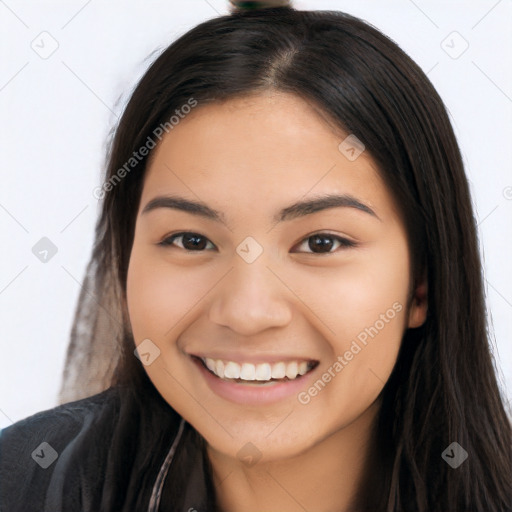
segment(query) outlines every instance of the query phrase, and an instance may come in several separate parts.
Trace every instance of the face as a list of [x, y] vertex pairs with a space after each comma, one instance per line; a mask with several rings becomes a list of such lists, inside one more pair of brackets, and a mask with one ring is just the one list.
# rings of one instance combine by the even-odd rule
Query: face
[[300, 454], [339, 432], [376, 407], [378, 397], [393, 368], [405, 329], [423, 324], [426, 312], [425, 300], [407, 302], [410, 285], [410, 257], [405, 229], [396, 207], [367, 151], [354, 158], [361, 148], [343, 142], [348, 135], [335, 130], [317, 111], [298, 97], [282, 93], [267, 93], [197, 107], [168, 133], [154, 152], [143, 185], [127, 279], [127, 308], [136, 345], [144, 342], [145, 370], [163, 398], [193, 426], [218, 453], [239, 458], [244, 450], [258, 450], [257, 454], [271, 461]]

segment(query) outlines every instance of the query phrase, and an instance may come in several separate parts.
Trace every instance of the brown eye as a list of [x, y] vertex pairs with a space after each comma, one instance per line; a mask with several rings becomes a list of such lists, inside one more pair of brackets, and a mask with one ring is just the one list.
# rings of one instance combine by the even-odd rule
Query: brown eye
[[336, 248], [347, 248], [356, 246], [356, 243], [344, 238], [326, 233], [317, 233], [306, 238], [300, 243], [299, 247], [304, 246], [307, 242], [308, 251], [297, 251], [316, 254], [329, 254], [335, 252], [330, 250], [338, 244]]
[[[160, 242], [159, 245], [166, 246], [176, 246], [190, 252], [201, 252], [207, 247], [208, 243], [214, 247], [213, 243], [209, 241], [206, 237], [197, 233], [187, 232], [182, 233], [178, 233], [167, 238]], [[181, 240], [181, 243], [176, 244], [173, 242]]]

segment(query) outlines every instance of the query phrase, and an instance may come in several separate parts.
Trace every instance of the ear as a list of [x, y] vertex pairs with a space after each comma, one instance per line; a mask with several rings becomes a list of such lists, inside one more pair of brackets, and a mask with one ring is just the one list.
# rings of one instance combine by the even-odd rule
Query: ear
[[428, 304], [428, 286], [427, 284], [428, 280], [426, 271], [424, 271], [422, 278], [416, 281], [409, 309], [408, 327], [413, 328], [420, 327], [425, 322], [427, 314]]

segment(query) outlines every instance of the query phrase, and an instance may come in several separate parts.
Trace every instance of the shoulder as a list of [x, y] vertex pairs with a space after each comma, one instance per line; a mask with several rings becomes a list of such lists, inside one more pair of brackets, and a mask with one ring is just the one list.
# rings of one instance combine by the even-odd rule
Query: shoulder
[[115, 415], [118, 405], [118, 395], [115, 388], [109, 388], [103, 392], [87, 398], [61, 405], [25, 418], [0, 431], [0, 499], [3, 504], [8, 503], [12, 505], [5, 510], [22, 510], [21, 503], [25, 503], [26, 493], [30, 492], [35, 504], [43, 502], [45, 491], [52, 478], [55, 467], [58, 466], [59, 458], [65, 458], [67, 448], [71, 445], [93, 425], [98, 418], [106, 413]]
[[5, 463], [5, 457], [23, 445], [31, 445], [37, 441], [47, 443], [51, 440], [61, 446], [71, 439], [91, 420], [107, 408], [116, 408], [117, 392], [114, 388], [110, 388], [100, 393], [80, 400], [60, 405], [48, 410], [36, 413], [5, 428], [0, 431], [0, 467]]

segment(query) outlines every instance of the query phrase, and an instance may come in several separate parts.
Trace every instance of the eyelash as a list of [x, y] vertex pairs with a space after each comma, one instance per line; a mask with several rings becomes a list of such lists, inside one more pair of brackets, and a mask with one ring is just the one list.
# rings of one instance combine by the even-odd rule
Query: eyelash
[[[299, 242], [299, 246], [306, 242], [313, 237], [323, 237], [335, 240], [335, 241], [339, 242], [339, 249], [346, 249], [356, 247], [357, 243], [342, 237], [325, 232], [319, 232], [308, 236]], [[196, 251], [187, 249], [173, 245], [173, 242], [177, 239], [181, 238], [185, 235], [191, 235], [205, 239], [211, 244], [213, 244], [207, 237], [195, 232], [179, 232], [166, 238], [157, 244], [164, 247], [168, 247], [173, 246], [183, 250], [189, 253], [194, 252], [204, 252], [204, 249]], [[333, 254], [339, 251], [324, 252], [312, 252], [306, 251], [305, 254], [319, 254], [317, 255]]]

